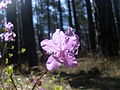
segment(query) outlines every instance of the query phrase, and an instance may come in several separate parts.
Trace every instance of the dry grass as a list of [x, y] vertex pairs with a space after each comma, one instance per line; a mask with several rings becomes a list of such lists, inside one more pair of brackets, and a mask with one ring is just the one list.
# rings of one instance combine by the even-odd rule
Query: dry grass
[[[62, 67], [57, 70], [54, 72], [49, 72], [41, 79], [42, 83], [41, 87], [45, 90], [54, 90], [54, 87], [58, 86], [62, 86], [63, 90], [120, 90], [120, 62], [119, 58], [99, 58], [85, 57], [87, 58], [82, 58], [78, 59], [78, 67], [76, 68], [68, 68]], [[21, 72], [20, 75], [14, 75], [13, 77], [17, 86], [18, 90], [31, 90], [31, 87], [32, 89], [34, 83], [30, 82], [31, 77], [37, 79], [41, 74], [43, 69], [44, 68], [40, 67], [40, 71], [31, 71], [32, 73], [28, 75], [21, 75]], [[6, 81], [10, 78], [5, 76], [7, 76], [5, 72], [4, 75], [2, 78], [4, 79], [3, 82], [6, 88], [6, 90], [12, 90], [13, 88], [12, 84], [8, 84]], [[58, 73], [61, 72], [60, 74]], [[1, 88], [1, 84], [0, 86]], [[37, 88], [35, 89], [37, 90]]]

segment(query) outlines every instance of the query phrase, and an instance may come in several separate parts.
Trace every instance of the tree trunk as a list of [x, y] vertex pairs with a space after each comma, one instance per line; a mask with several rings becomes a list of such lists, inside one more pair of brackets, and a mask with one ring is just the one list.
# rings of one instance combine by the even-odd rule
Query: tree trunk
[[24, 45], [25, 49], [26, 47], [26, 52], [24, 53], [25, 55], [25, 57], [24, 57], [26, 61], [28, 61], [30, 67], [33, 66], [37, 65], [38, 62], [37, 59], [36, 46], [35, 39], [33, 26], [32, 13], [32, 3], [31, 5], [32, 0], [26, 0], [24, 1], [22, 0], [22, 16], [23, 30]]
[[100, 31], [98, 19], [98, 17], [97, 13], [98, 15], [96, 6], [95, 1], [96, 0], [93, 0], [94, 9], [94, 13], [95, 23], [94, 25], [96, 30], [96, 51], [97, 53], [101, 53], [102, 49], [101, 51], [100, 38]]
[[114, 7], [116, 20], [117, 24], [118, 31], [119, 33], [119, 38], [120, 36], [120, 14], [118, 4], [119, 6], [119, 0], [113, 0]]
[[10, 23], [14, 24], [14, 32], [16, 33], [15, 42], [13, 42], [11, 43], [15, 46], [14, 50], [8, 50], [8, 53], [12, 53], [15, 55], [11, 58], [10, 58], [9, 62], [11, 63], [15, 63], [16, 65], [18, 58], [18, 37], [17, 33], [18, 35], [17, 26], [17, 21], [16, 8], [16, 0], [12, 0], [12, 4], [10, 5], [8, 5], [7, 12], [7, 22], [12, 22]]
[[77, 17], [75, 4], [75, 0], [72, 0], [72, 3], [73, 13], [75, 25], [76, 33], [77, 34], [80, 36], [80, 32], [79, 34], [80, 28], [80, 24], [79, 26], [77, 19], [78, 21]]
[[72, 20], [71, 9], [70, 4], [70, 0], [68, 0], [67, 4], [68, 2], [68, 6], [69, 16], [68, 20], [69, 18], [69, 26], [72, 27], [73, 27]]
[[60, 19], [60, 28], [63, 32], [64, 31], [63, 26], [63, 20], [62, 13], [61, 2], [62, 1], [58, 0], [59, 8], [59, 13], [60, 17], [59, 15]]
[[114, 16], [113, 14], [111, 0], [95, 0], [96, 8], [97, 10], [98, 20], [100, 31], [100, 39], [101, 43], [102, 51], [105, 56], [115, 56], [119, 54], [118, 52], [119, 50], [119, 45], [118, 41], [117, 32], [115, 24]]
[[50, 23], [51, 25], [50, 19], [50, 15], [49, 4], [49, 0], [47, 0], [47, 14], [48, 18], [47, 16], [48, 20], [48, 24], [47, 22], [48, 26], [48, 36], [50, 39], [50, 34], [51, 28]]
[[88, 19], [89, 31], [90, 41], [91, 47], [91, 51], [94, 53], [96, 50], [96, 46], [95, 33], [95, 29], [92, 15], [92, 12], [90, 0], [86, 0], [86, 4], [87, 10]]

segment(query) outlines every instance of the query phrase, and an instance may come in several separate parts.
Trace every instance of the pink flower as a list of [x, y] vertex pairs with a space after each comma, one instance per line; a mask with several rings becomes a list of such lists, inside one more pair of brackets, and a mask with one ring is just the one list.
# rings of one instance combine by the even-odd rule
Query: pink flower
[[10, 31], [11, 32], [7, 32], [0, 34], [0, 38], [4, 40], [5, 41], [14, 41], [14, 37], [16, 37], [16, 34], [14, 32]]
[[45, 90], [43, 88], [39, 86], [38, 89], [39, 90]]
[[0, 51], [0, 60], [2, 57], [2, 55]]
[[50, 55], [46, 64], [47, 69], [51, 71], [51, 70], [55, 70], [61, 66], [61, 64], [63, 64], [68, 67], [73, 67], [77, 66], [77, 62], [75, 56], [77, 54], [76, 51], [77, 51], [79, 46], [80, 46], [79, 37], [75, 34], [73, 29], [71, 28], [69, 28], [65, 33], [62, 31], [59, 30], [61, 29], [56, 29], [55, 33], [52, 35], [52, 39], [48, 40], [49, 39], [44, 40], [41, 42], [41, 46], [46, 52], [46, 53]]
[[0, 3], [0, 10], [7, 8], [7, 5], [12, 3], [12, 1], [10, 0], [2, 0]]
[[12, 30], [14, 29], [14, 25], [10, 22], [7, 22], [9, 23], [5, 25], [6, 32], [0, 34], [0, 38], [4, 40], [5, 41], [14, 41], [14, 37], [16, 37], [16, 35]]
[[14, 29], [14, 25], [10, 22], [7, 22], [9, 23], [5, 25], [5, 29], [9, 31], [13, 30]]
[[28, 80], [31, 81], [29, 82], [36, 83], [36, 81], [35, 77], [33, 77]]

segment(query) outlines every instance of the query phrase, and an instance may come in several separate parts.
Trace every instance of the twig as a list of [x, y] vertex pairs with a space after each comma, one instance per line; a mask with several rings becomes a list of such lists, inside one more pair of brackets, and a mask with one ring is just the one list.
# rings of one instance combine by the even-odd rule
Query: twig
[[11, 74], [10, 78], [12, 81], [12, 83], [15, 89], [17, 90], [17, 88], [12, 77], [12, 76]]
[[18, 66], [18, 64], [15, 64], [20, 71], [22, 75], [26, 75], [25, 74], [21, 68], [22, 67]]
[[42, 73], [42, 74], [37, 80], [33, 86], [32, 90], [34, 90], [38, 82], [48, 71], [46, 68], [45, 72]]

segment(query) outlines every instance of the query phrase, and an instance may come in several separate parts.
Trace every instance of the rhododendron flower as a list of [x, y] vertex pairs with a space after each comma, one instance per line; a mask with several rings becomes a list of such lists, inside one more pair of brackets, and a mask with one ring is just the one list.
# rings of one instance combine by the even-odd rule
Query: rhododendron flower
[[55, 33], [53, 34], [51, 39], [49, 41], [48, 39], [44, 40], [41, 42], [41, 46], [46, 52], [46, 53], [50, 55], [46, 64], [47, 69], [51, 71], [51, 70], [55, 70], [61, 66], [63, 64], [68, 67], [73, 67], [77, 66], [77, 61], [75, 57], [76, 53], [77, 54], [76, 50], [77, 52], [79, 45], [80, 47], [79, 37], [77, 36], [72, 28], [69, 28], [65, 33], [62, 31], [59, 30], [61, 29], [56, 29]]
[[43, 88], [39, 86], [38, 89], [39, 90], [45, 90]]
[[15, 39], [13, 38], [17, 36], [16, 35], [12, 30], [14, 29], [14, 25], [10, 22], [7, 22], [9, 23], [5, 25], [5, 28], [6, 32], [0, 34], [0, 38], [4, 40], [5, 41], [13, 41]]
[[11, 32], [7, 32], [0, 34], [0, 38], [3, 39], [5, 40], [3, 41], [14, 41], [14, 37], [16, 37], [16, 34], [14, 32], [10, 31]]
[[9, 31], [13, 30], [14, 29], [14, 25], [10, 22], [7, 22], [9, 23], [5, 25], [5, 29]]
[[2, 55], [0, 51], [0, 60], [2, 57]]
[[0, 3], [0, 10], [3, 9], [7, 8], [7, 5], [12, 3], [12, 1], [10, 0], [2, 0]]

